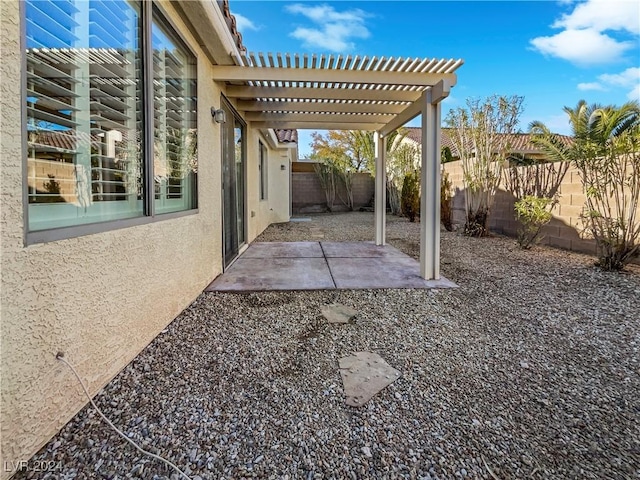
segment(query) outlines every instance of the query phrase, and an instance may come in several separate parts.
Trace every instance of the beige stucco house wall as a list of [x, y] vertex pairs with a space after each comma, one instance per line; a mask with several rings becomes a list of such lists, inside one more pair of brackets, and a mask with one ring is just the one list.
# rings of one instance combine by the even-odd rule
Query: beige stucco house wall
[[[18, 0], [5, 0], [0, 3], [0, 30], [2, 34], [0, 69], [2, 94], [0, 191], [1, 269], [0, 313], [1, 317], [1, 463], [27, 460], [87, 402], [69, 370], [55, 358], [56, 352], [64, 352], [67, 359], [74, 364], [94, 395], [129, 362], [223, 270], [221, 170], [221, 135], [219, 125], [212, 121], [210, 107], [219, 105], [225, 87], [212, 80], [211, 62], [171, 3], [161, 2], [162, 9], [197, 56], [198, 82], [198, 211], [180, 217], [68, 239], [27, 245], [25, 239], [23, 192], [25, 154], [23, 147], [21, 76], [21, 14]], [[249, 124], [247, 131], [247, 184], [246, 193], [248, 242], [252, 240], [271, 223], [289, 220], [289, 163], [296, 150], [264, 138], [269, 158], [269, 199], [260, 201], [258, 194], [258, 139], [267, 135], [256, 131]], [[3, 468], [2, 478], [13, 473]]]
[[[248, 170], [247, 174], [248, 212], [249, 221], [248, 226], [250, 239], [254, 239], [258, 235], [271, 223], [289, 222], [289, 212], [290, 196], [289, 185], [290, 165], [296, 158], [297, 151], [294, 144], [287, 144], [287, 148], [273, 149], [278, 142], [272, 131], [263, 131], [252, 128], [249, 122], [248, 137]], [[260, 188], [259, 149], [260, 143], [267, 147], [267, 172], [266, 199], [260, 200]]]

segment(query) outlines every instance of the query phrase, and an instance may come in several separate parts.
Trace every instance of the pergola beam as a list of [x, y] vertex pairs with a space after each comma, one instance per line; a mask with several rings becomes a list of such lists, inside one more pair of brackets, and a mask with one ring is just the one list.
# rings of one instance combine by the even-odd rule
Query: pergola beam
[[380, 133], [385, 136], [391, 133], [404, 125], [410, 121], [414, 118], [421, 114], [422, 110], [422, 102], [420, 98], [405, 108], [401, 113], [397, 115], [388, 123], [381, 129]]
[[394, 90], [370, 89], [324, 88], [288, 87], [244, 86], [228, 85], [225, 93], [227, 97], [241, 99], [254, 99], [258, 98], [273, 99], [307, 99], [330, 100], [360, 100], [383, 101], [394, 101], [413, 102], [420, 98], [422, 91], [416, 90]]
[[[387, 124], [381, 129], [380, 133], [385, 136], [401, 127], [422, 113], [423, 107], [423, 96], [407, 107]], [[449, 95], [451, 84], [446, 80], [442, 80], [435, 85], [430, 89], [432, 98], [436, 99], [433, 103], [438, 103]]]
[[246, 121], [269, 122], [309, 122], [326, 123], [329, 129], [332, 123], [371, 123], [384, 124], [394, 117], [390, 115], [356, 114], [347, 113], [343, 114], [317, 113], [280, 113], [246, 112], [245, 117]]
[[327, 102], [291, 101], [267, 101], [245, 100], [238, 100], [237, 105], [237, 110], [248, 112], [296, 112], [300, 113], [307, 112], [350, 113], [366, 113], [397, 114], [401, 112], [406, 108], [406, 104], [402, 103], [387, 103]]
[[212, 66], [213, 79], [217, 81], [239, 82], [250, 81], [269, 81], [360, 84], [399, 85], [432, 86], [444, 79], [450, 80], [454, 85], [456, 75], [452, 73], [440, 73], [410, 72], [375, 70], [352, 70], [274, 67], [220, 66]]
[[250, 124], [255, 128], [289, 129], [290, 129], [335, 130], [353, 130], [376, 131], [383, 127], [385, 123], [347, 123], [331, 122], [293, 121], [257, 121]]

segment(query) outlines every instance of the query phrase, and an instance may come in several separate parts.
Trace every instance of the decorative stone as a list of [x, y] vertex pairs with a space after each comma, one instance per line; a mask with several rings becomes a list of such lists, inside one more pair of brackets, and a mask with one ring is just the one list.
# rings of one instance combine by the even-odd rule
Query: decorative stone
[[334, 303], [323, 306], [321, 310], [322, 314], [326, 319], [330, 323], [337, 323], [344, 324], [349, 322], [357, 313], [357, 311], [351, 308], [344, 305]]
[[346, 396], [346, 404], [351, 406], [358, 407], [363, 406], [367, 402], [375, 395], [400, 377], [401, 373], [386, 363], [384, 359], [375, 353], [367, 352], [355, 352], [354, 355], [339, 359], [339, 366]]

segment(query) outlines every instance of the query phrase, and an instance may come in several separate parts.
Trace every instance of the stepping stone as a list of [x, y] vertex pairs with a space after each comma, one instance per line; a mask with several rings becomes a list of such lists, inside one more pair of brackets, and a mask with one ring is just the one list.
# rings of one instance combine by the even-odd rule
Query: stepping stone
[[375, 395], [400, 377], [401, 373], [386, 363], [384, 359], [375, 353], [367, 352], [355, 352], [354, 355], [341, 358], [339, 362], [340, 371], [346, 396], [346, 404], [351, 406], [358, 407], [363, 406], [367, 402]]
[[357, 311], [349, 307], [337, 303], [335, 304], [330, 304], [323, 306], [321, 310], [322, 314], [329, 323], [337, 323], [344, 324], [349, 322], [357, 313]]

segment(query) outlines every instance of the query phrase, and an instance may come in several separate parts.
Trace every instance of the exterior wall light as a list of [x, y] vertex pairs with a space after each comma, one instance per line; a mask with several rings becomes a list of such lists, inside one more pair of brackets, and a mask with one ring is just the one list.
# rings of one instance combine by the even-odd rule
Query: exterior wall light
[[224, 110], [222, 109], [216, 109], [213, 107], [211, 107], [211, 114], [213, 118], [216, 123], [221, 124], [226, 122], [226, 114]]

